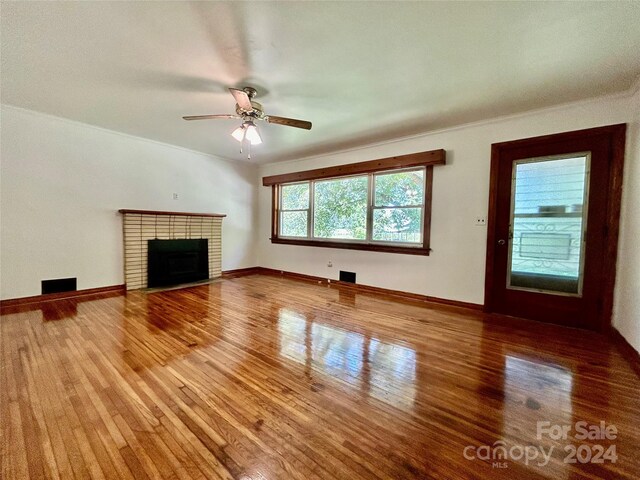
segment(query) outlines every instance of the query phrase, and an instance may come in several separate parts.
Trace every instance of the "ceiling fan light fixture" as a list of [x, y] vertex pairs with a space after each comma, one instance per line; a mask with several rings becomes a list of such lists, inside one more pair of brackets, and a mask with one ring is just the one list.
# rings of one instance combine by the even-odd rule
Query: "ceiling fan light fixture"
[[241, 143], [244, 139], [245, 135], [245, 126], [244, 124], [234, 130], [231, 134], [232, 137]]
[[242, 142], [246, 139], [253, 145], [257, 145], [262, 143], [262, 140], [257, 128], [253, 121], [245, 121], [242, 125], [234, 130], [231, 134], [237, 141]]
[[252, 145], [258, 145], [262, 143], [262, 139], [256, 126], [253, 122], [246, 122], [246, 132], [245, 136], [247, 140], [249, 140]]

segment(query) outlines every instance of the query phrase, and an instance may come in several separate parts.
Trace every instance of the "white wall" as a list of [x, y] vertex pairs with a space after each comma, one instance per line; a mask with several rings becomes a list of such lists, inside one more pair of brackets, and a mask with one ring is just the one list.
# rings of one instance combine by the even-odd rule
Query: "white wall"
[[[124, 284], [122, 220], [117, 210], [122, 208], [177, 211], [226, 213], [223, 223], [223, 270], [254, 266], [255, 262], [256, 167], [222, 160], [211, 156], [30, 111], [4, 105], [1, 110], [0, 283], [0, 299], [15, 298], [40, 294], [40, 280], [77, 276], [79, 289]], [[178, 200], [173, 200], [173, 192], [178, 193]]]
[[[634, 108], [631, 92], [465, 126], [363, 148], [289, 162], [269, 164], [261, 167], [260, 176], [277, 174], [442, 148], [447, 150], [447, 165], [434, 167], [431, 243], [432, 251], [428, 257], [312, 247], [271, 244], [269, 240], [271, 189], [260, 186], [259, 199], [260, 234], [258, 240], [258, 262], [260, 266], [336, 279], [339, 270], [355, 271], [359, 283], [461, 301], [482, 304], [484, 299], [486, 228], [474, 226], [474, 217], [487, 214], [490, 165], [490, 151], [492, 143], [624, 122], [629, 123], [629, 147], [638, 143], [639, 118]], [[628, 244], [635, 238], [639, 238], [637, 212], [629, 206], [638, 204], [638, 165], [640, 159], [628, 151], [625, 183], [633, 183], [633, 193], [625, 193], [625, 215], [636, 215], [635, 221], [628, 220], [625, 225], [626, 251], [633, 249]], [[623, 272], [624, 289], [629, 292], [630, 300], [637, 302], [638, 256], [633, 252], [636, 262]], [[619, 309], [619, 314], [630, 318], [638, 332], [638, 303], [630, 311]], [[333, 261], [333, 268], [326, 267], [329, 260]]]
[[621, 229], [619, 243], [614, 310], [614, 324], [618, 330], [636, 350], [640, 352], [640, 87], [636, 93], [632, 104], [633, 108], [632, 113], [634, 121], [629, 124], [627, 133], [628, 137], [623, 192], [623, 197], [621, 217]]

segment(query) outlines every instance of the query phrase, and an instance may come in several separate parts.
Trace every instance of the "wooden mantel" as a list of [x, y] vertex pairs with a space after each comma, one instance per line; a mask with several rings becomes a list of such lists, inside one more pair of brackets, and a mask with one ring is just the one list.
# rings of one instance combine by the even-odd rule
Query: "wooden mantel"
[[210, 213], [181, 212], [163, 211], [146, 210], [124, 209], [120, 209], [119, 212], [123, 214], [133, 214], [156, 215], [183, 216], [204, 217], [226, 217], [226, 214]]

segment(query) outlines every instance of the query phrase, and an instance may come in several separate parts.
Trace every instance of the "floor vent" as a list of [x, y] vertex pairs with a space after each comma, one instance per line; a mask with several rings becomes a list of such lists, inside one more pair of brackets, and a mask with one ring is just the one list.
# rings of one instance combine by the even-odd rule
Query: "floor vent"
[[343, 282], [354, 283], [355, 285], [356, 281], [356, 273], [354, 272], [340, 271], [339, 274], [339, 280]]
[[77, 278], [66, 278], [62, 279], [42, 280], [41, 283], [41, 293], [44, 294], [59, 293], [63, 292], [76, 291], [77, 289]]

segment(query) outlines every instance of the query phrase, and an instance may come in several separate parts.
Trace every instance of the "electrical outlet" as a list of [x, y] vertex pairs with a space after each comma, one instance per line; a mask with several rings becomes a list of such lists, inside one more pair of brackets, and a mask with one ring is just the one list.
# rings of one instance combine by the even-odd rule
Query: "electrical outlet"
[[486, 217], [482, 216], [477, 216], [475, 219], [475, 226], [486, 226]]
[[331, 267], [333, 266], [332, 261], [328, 261], [327, 266], [327, 267]]
[[174, 200], [178, 200], [178, 195], [177, 193], [173, 193], [173, 198]]

